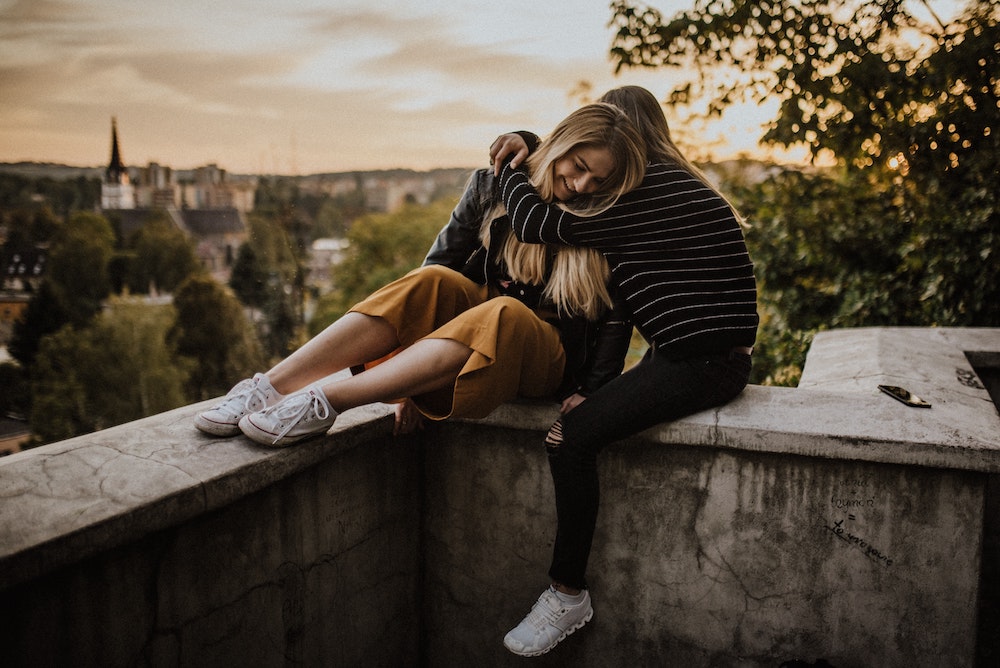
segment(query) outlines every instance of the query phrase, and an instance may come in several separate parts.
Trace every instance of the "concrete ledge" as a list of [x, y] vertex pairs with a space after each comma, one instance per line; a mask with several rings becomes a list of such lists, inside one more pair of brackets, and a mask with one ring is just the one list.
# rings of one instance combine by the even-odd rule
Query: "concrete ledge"
[[[77, 665], [177, 665], [258, 655], [265, 664], [289, 660], [341, 666], [352, 662], [509, 663], [498, 643], [504, 626], [520, 618], [543, 583], [554, 514], [541, 438], [557, 414], [554, 405], [514, 404], [501, 407], [485, 420], [438, 424], [419, 437], [391, 438], [391, 407], [378, 405], [346, 412], [329, 435], [282, 451], [258, 447], [241, 437], [214, 439], [194, 431], [191, 420], [208, 402], [0, 459], [0, 637], [13, 657], [76, 659]], [[826, 657], [835, 665], [972, 665], [988, 480], [1000, 467], [1000, 418], [964, 353], [975, 350], [988, 358], [1000, 348], [1000, 330], [878, 330], [828, 332], [817, 337], [799, 389], [752, 387], [730, 405], [648, 430], [608, 449], [601, 463], [606, 490], [593, 562], [595, 595], [605, 599], [593, 629], [551, 659], [595, 666], [618, 658], [687, 657], [687, 665], [768, 666], [785, 659]], [[908, 408], [874, 389], [879, 382], [903, 385], [935, 404], [931, 410]], [[498, 618], [468, 627], [486, 608]]]
[[[720, 408], [650, 429], [643, 436], [656, 442], [837, 459], [900, 464], [995, 473], [1000, 472], [1000, 415], [983, 383], [979, 380], [965, 353], [1000, 351], [1000, 329], [860, 328], [822, 332], [815, 338], [798, 388], [749, 386], [738, 399]], [[489, 423], [546, 430], [553, 420], [552, 410], [502, 407], [485, 420]], [[911, 408], [878, 391], [878, 384], [900, 385], [932, 403], [932, 409]]]
[[338, 420], [329, 438], [313, 440], [308, 446], [274, 450], [257, 446], [241, 436], [217, 439], [203, 435], [193, 429], [193, 416], [213, 403], [204, 402], [109, 429], [0, 458], [0, 566], [0, 590], [48, 572], [63, 565], [112, 548], [224, 506], [359, 445], [391, 435], [391, 407], [374, 405], [346, 412]]
[[[1000, 329], [877, 328], [825, 332], [816, 337], [799, 389], [751, 386], [729, 405], [650, 429], [640, 437], [658, 443], [995, 473], [1000, 472], [1000, 418], [985, 388], [967, 382], [976, 376], [963, 351], [1000, 351]], [[375, 405], [348, 411], [336, 421], [331, 437], [278, 451], [255, 446], [242, 437], [215, 440], [193, 430], [192, 417], [211, 401], [0, 459], [0, 590], [64, 564], [220, 507], [348, 449], [391, 433], [391, 407]], [[480, 423], [518, 430], [546, 431], [558, 413], [552, 405], [514, 404], [501, 407]], [[878, 392], [877, 383], [901, 384], [935, 404], [930, 410], [909, 408]]]

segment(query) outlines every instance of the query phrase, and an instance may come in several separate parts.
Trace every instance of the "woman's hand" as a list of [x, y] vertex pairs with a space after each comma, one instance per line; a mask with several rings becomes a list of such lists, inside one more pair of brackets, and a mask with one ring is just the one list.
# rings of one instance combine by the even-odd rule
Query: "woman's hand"
[[406, 435], [424, 427], [424, 417], [409, 398], [408, 398], [399, 403], [395, 404], [395, 420], [393, 432], [393, 436]]
[[509, 155], [515, 154], [510, 164], [511, 168], [515, 168], [523, 162], [529, 155], [529, 149], [527, 144], [521, 136], [515, 133], [510, 133], [499, 136], [493, 143], [490, 148], [490, 160], [494, 167], [495, 176], [499, 176], [500, 170], [504, 161]]
[[564, 415], [572, 410], [586, 400], [586, 397], [582, 395], [574, 393], [565, 399], [563, 401], [560, 408], [560, 413]]

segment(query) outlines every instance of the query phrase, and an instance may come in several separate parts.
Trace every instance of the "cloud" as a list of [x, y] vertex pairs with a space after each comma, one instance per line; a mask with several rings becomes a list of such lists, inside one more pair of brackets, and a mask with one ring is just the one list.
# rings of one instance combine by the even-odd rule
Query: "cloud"
[[79, 5], [59, 0], [16, 0], [0, 10], [0, 35], [6, 38], [36, 34], [68, 23], [88, 20], [88, 14]]
[[324, 7], [325, 0], [197, 2], [136, 3], [123, 0], [90, 0], [86, 3], [55, 0], [0, 2], [0, 160], [37, 159], [96, 165], [106, 160], [110, 116], [117, 116], [127, 161], [137, 165], [152, 160], [182, 168], [214, 161], [231, 170], [346, 170], [395, 166], [426, 167], [482, 164], [486, 145], [501, 131], [525, 128], [545, 133], [577, 103], [567, 95], [581, 80], [592, 81], [599, 92], [611, 79], [603, 39], [608, 12], [605, 0], [534, 3], [515, 12], [506, 6], [461, 0], [429, 0], [419, 3], [338, 0], [337, 8]]

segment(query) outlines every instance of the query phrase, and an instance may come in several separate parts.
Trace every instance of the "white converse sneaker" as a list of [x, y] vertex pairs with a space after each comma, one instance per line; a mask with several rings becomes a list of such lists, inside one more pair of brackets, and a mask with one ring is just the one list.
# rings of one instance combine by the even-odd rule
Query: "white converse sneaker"
[[263, 410], [246, 415], [240, 420], [239, 427], [248, 438], [264, 445], [282, 447], [292, 444], [308, 437], [325, 434], [334, 423], [337, 413], [330, 405], [321, 389], [318, 385], [312, 385], [304, 390], [290, 395], [277, 404]]
[[529, 613], [518, 626], [508, 632], [504, 639], [504, 644], [511, 652], [523, 656], [537, 656], [548, 652], [569, 635], [586, 624], [594, 615], [588, 590], [584, 590], [581, 602], [574, 605], [566, 604], [561, 600], [554, 589], [549, 587], [538, 599]]
[[264, 374], [258, 373], [251, 379], [245, 379], [232, 388], [220, 402], [208, 410], [201, 413], [195, 418], [195, 426], [203, 432], [218, 436], [231, 436], [240, 433], [238, 424], [241, 418], [249, 413], [262, 410], [280, 401], [282, 397], [272, 386], [268, 378]]

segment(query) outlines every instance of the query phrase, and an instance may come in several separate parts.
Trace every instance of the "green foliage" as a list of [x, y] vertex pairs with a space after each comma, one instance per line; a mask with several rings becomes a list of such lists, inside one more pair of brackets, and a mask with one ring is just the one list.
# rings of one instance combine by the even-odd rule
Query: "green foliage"
[[11, 210], [4, 215], [8, 231], [4, 246], [7, 256], [11, 253], [34, 247], [50, 242], [62, 225], [61, 220], [46, 206], [41, 207], [19, 208]]
[[245, 317], [240, 303], [231, 292], [207, 276], [195, 274], [180, 285], [174, 296], [174, 305], [177, 315], [176, 321], [170, 332], [170, 340], [181, 357], [187, 359], [191, 367], [187, 388], [188, 398], [198, 401], [225, 394], [235, 382], [264, 367], [263, 355], [252, 327]]
[[316, 214], [316, 220], [314, 230], [314, 238], [342, 238], [346, 235], [352, 221], [364, 214], [365, 210], [363, 191], [359, 189], [348, 193], [332, 197], [323, 201]]
[[[792, 3], [776, 0], [696, 0], [693, 8], [666, 21], [658, 11], [620, 0], [612, 3], [613, 23], [619, 28], [610, 53], [619, 67], [683, 67], [692, 74], [670, 95], [673, 102], [688, 102], [704, 94], [711, 98], [710, 112], [719, 113], [738, 99], [781, 99], [782, 107], [765, 140], [786, 145], [805, 142], [815, 154], [826, 148], [840, 158], [871, 164], [872, 159], [910, 153], [974, 155], [979, 142], [996, 146], [996, 133], [984, 137], [983, 130], [996, 127], [1000, 56], [998, 50], [998, 5], [993, 2], [970, 3], [964, 14], [945, 26], [931, 10], [931, 19], [919, 20], [911, 9], [927, 9], [927, 3], [902, 0], [814, 0]], [[943, 132], [937, 125], [943, 121], [956, 129]]]
[[102, 301], [109, 295], [111, 288], [108, 269], [115, 247], [115, 236], [110, 224], [105, 218], [96, 214], [79, 212], [73, 215], [67, 224], [59, 229], [53, 239], [49, 254], [48, 280], [63, 311], [75, 325], [84, 325], [100, 309]]
[[252, 243], [244, 243], [239, 248], [231, 272], [229, 284], [237, 297], [243, 304], [255, 308], [261, 308], [267, 303], [268, 287], [268, 279], [272, 273], [265, 264], [259, 259]]
[[269, 179], [260, 179], [255, 196], [255, 210], [258, 215], [278, 225], [284, 232], [290, 249], [296, 258], [305, 258], [312, 236], [312, 230], [315, 220], [315, 213], [319, 206], [318, 199], [301, 193], [298, 185], [294, 179], [277, 177]]
[[69, 318], [66, 314], [49, 281], [43, 281], [38, 291], [29, 302], [23, 315], [14, 325], [12, 337], [8, 347], [10, 355], [26, 369], [32, 368], [42, 338], [57, 331], [68, 322]]
[[0, 415], [19, 415], [22, 419], [28, 415], [30, 389], [26, 373], [20, 365], [5, 362], [0, 364], [0, 387], [4, 388], [4, 392], [0, 392]]
[[780, 99], [781, 107], [763, 141], [781, 145], [805, 144], [814, 156], [834, 156], [841, 169], [812, 173], [783, 172], [759, 185], [730, 189], [737, 204], [753, 225], [746, 236], [761, 287], [762, 326], [755, 363], [771, 382], [792, 382], [813, 332], [822, 328], [881, 325], [997, 326], [1000, 322], [1000, 177], [1000, 3], [975, 1], [948, 25], [942, 22], [927, 3], [899, 0], [813, 0], [797, 3], [738, 0], [698, 0], [692, 9], [667, 21], [655, 10], [618, 0], [612, 6], [617, 33], [611, 52], [619, 67], [684, 67], [690, 76], [668, 96], [671, 103], [688, 103], [707, 93], [713, 115], [739, 100]]
[[268, 274], [275, 274], [283, 281], [292, 281], [299, 270], [293, 241], [279, 223], [270, 217], [256, 212], [249, 216], [249, 237], [247, 244], [252, 248], [256, 261], [265, 268]]
[[64, 218], [77, 211], [92, 211], [100, 203], [101, 183], [99, 178], [79, 176], [72, 179], [36, 178], [10, 173], [0, 173], [0, 211], [29, 210], [48, 208]]
[[165, 213], [150, 220], [136, 232], [131, 242], [134, 254], [134, 261], [129, 272], [129, 286], [133, 293], [144, 294], [149, 292], [151, 288], [170, 293], [188, 277], [202, 270], [191, 241], [184, 233], [171, 223]]
[[734, 192], [733, 196], [752, 226], [745, 233], [761, 287], [761, 302], [782, 315], [781, 326], [804, 330], [826, 327], [847, 327], [862, 324], [911, 324], [909, 315], [918, 305], [919, 294], [913, 295], [919, 278], [905, 269], [904, 244], [912, 235], [912, 227], [902, 224], [891, 202], [873, 192], [863, 174], [810, 174], [786, 170], [750, 190]]
[[321, 299], [310, 325], [310, 332], [314, 335], [374, 291], [420, 265], [437, 234], [447, 221], [456, 203], [456, 199], [442, 199], [425, 206], [409, 205], [394, 213], [386, 214], [369, 214], [356, 221], [347, 236], [349, 245], [344, 258], [333, 270], [334, 290]]
[[42, 443], [59, 440], [105, 428], [178, 407], [186, 402], [183, 389], [186, 372], [166, 342], [166, 332], [173, 322], [174, 315], [171, 306], [152, 307], [139, 303], [111, 300], [108, 310], [85, 327], [67, 326], [43, 339], [32, 375], [33, 402], [30, 421], [36, 438]]
[[285, 229], [273, 217], [259, 214], [250, 215], [250, 236], [248, 241], [239, 248], [230, 279], [230, 286], [243, 304], [261, 311], [263, 317], [257, 321], [258, 333], [270, 357], [283, 357], [289, 353], [301, 325], [300, 309], [304, 271], [302, 262], [296, 255], [293, 241]]

